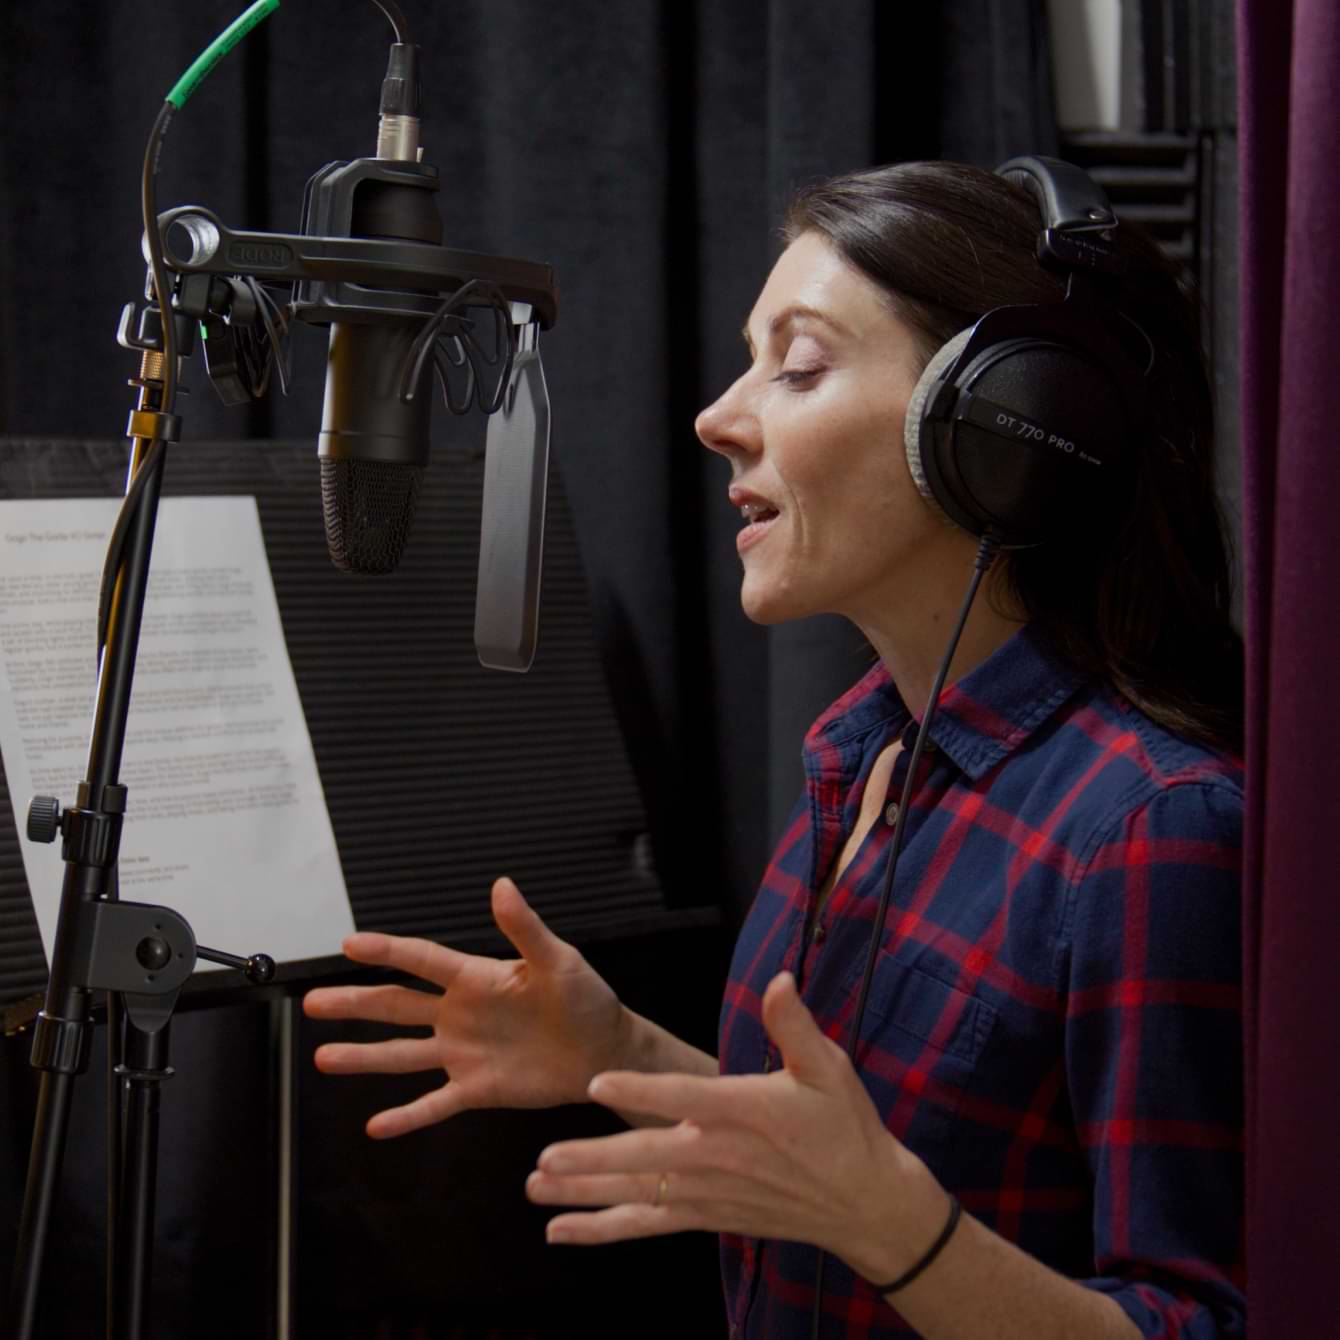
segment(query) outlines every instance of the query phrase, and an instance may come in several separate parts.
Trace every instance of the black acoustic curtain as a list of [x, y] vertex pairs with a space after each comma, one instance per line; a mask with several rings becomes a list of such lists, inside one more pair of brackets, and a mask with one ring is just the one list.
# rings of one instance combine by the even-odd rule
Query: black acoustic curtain
[[[780, 212], [794, 185], [828, 173], [899, 158], [950, 157], [986, 164], [1056, 146], [1042, 0], [951, 0], [935, 5], [878, 4], [878, 0], [601, 3], [597, 0], [404, 0], [414, 39], [424, 48], [423, 142], [443, 181], [439, 201], [450, 245], [551, 261], [562, 285], [560, 321], [545, 343], [559, 466], [575, 512], [607, 665], [656, 827], [657, 855], [673, 899], [740, 906], [752, 890], [770, 835], [769, 772], [787, 807], [799, 779], [799, 733], [860, 666], [855, 644], [821, 623], [763, 634], [738, 612], [737, 517], [725, 502], [726, 467], [696, 444], [692, 417], [744, 367], [739, 330], [774, 256]], [[116, 437], [124, 428], [134, 359], [112, 343], [119, 307], [142, 291], [138, 186], [145, 135], [166, 89], [235, 11], [231, 1], [162, 6], [148, 0], [59, 1], [0, 7], [0, 191], [0, 433]], [[296, 229], [305, 179], [328, 160], [371, 154], [390, 27], [369, 0], [289, 0], [217, 67], [173, 124], [162, 155], [159, 204], [202, 203], [238, 227]], [[197, 371], [184, 407], [187, 439], [312, 435], [319, 425], [324, 353], [321, 331], [297, 331], [295, 391], [239, 410], [223, 407]], [[481, 432], [481, 423], [436, 413], [434, 435]]]
[[[423, 54], [423, 145], [443, 179], [439, 202], [449, 245], [550, 261], [562, 286], [559, 324], [542, 345], [553, 404], [555, 457], [573, 511], [606, 671], [652, 823], [656, 860], [672, 902], [719, 904], [732, 923], [748, 903], [776, 823], [800, 783], [799, 750], [803, 728], [862, 668], [863, 649], [828, 621], [765, 632], [743, 619], [726, 467], [695, 442], [693, 416], [745, 367], [739, 331], [778, 248], [775, 234], [787, 194], [809, 178], [883, 161], [940, 156], [992, 165], [1016, 153], [1056, 151], [1043, 0], [943, 0], [942, 4], [780, 0], [401, 0]], [[0, 434], [113, 438], [124, 430], [135, 360], [112, 342], [120, 306], [143, 290], [138, 193], [144, 138], [166, 92], [242, 1], [53, 0], [0, 6]], [[296, 229], [305, 179], [329, 160], [371, 154], [390, 27], [368, 0], [289, 0], [221, 63], [174, 121], [162, 154], [160, 205], [202, 203], [239, 228]], [[325, 360], [321, 332], [298, 330], [292, 397], [226, 410], [196, 370], [184, 404], [185, 440], [311, 436], [314, 458]], [[405, 1251], [390, 1225], [360, 1222], [319, 1274], [376, 1290], [380, 1264]], [[716, 996], [721, 966], [650, 958], [665, 1000]], [[198, 1286], [213, 1278], [199, 1228], [174, 1223], [173, 1258]], [[501, 1252], [508, 1206], [520, 1206], [521, 1168], [494, 1201]], [[435, 410], [434, 438], [483, 433], [482, 420], [452, 420]], [[163, 1175], [184, 1180], [201, 1151], [186, 1140]], [[404, 1155], [403, 1182], [421, 1195], [437, 1176]], [[313, 1149], [332, 1137], [313, 1119]]]

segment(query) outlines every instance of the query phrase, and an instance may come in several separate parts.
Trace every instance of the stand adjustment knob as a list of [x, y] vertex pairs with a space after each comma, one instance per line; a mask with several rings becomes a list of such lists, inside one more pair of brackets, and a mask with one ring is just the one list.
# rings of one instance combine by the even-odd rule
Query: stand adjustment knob
[[244, 957], [197, 945], [196, 952], [198, 958], [241, 970], [251, 983], [259, 985], [267, 984], [275, 978], [276, 964], [272, 957], [263, 953], [259, 953]]
[[257, 984], [265, 984], [273, 980], [276, 972], [276, 964], [272, 957], [263, 953], [258, 953], [248, 957], [244, 972], [250, 981]]
[[136, 946], [136, 959], [146, 969], [157, 971], [163, 969], [172, 959], [172, 950], [166, 941], [156, 935], [143, 938]]
[[44, 843], [52, 843], [61, 831], [62, 809], [59, 801], [53, 797], [40, 795], [32, 798], [29, 806], [26, 825], [26, 833], [29, 840]]

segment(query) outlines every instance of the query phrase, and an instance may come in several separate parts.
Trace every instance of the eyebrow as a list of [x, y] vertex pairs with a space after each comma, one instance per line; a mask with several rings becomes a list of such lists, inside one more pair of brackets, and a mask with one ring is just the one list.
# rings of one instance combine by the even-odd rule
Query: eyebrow
[[[804, 304], [798, 303], [789, 305], [770, 319], [767, 326], [769, 335], [774, 335], [784, 327], [799, 319], [808, 319], [817, 321], [829, 327], [839, 334], [850, 335], [849, 330], [845, 326], [823, 310]], [[755, 348], [746, 323], [741, 327], [741, 336], [752, 355]]]

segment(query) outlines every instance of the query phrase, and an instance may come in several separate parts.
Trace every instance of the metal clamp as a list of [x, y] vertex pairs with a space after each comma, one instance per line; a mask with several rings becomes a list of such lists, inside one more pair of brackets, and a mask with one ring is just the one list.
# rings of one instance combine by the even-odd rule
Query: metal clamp
[[74, 808], [64, 811], [60, 824], [65, 839], [62, 852], [62, 859], [90, 866], [105, 868], [112, 866], [116, 861], [122, 824], [122, 815]]
[[181, 419], [179, 415], [150, 410], [136, 409], [129, 413], [126, 433], [128, 437], [150, 440], [158, 439], [170, 442], [176, 442], [180, 439]]

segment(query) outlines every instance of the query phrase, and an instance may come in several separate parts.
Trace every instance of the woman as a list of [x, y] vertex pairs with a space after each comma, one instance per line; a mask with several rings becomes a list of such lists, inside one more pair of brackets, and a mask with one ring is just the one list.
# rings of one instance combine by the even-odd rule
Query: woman
[[722, 1014], [720, 1062], [625, 1009], [573, 948], [553, 936], [506, 878], [493, 886], [494, 917], [522, 957], [501, 963], [420, 941], [360, 933], [345, 944], [351, 959], [408, 971], [446, 989], [441, 998], [394, 987], [325, 989], [307, 996], [308, 1014], [432, 1028], [432, 1036], [319, 1048], [317, 1066], [331, 1073], [446, 1069], [448, 1082], [409, 1105], [373, 1116], [368, 1134], [393, 1137], [475, 1106], [544, 1106], [591, 1098], [621, 1112], [633, 1130], [547, 1148], [526, 1185], [532, 1201], [571, 1208], [549, 1221], [550, 1242], [596, 1243], [692, 1228], [719, 1231], [732, 1336], [808, 1336], [819, 1255], [824, 1334], [959, 1337], [1242, 1336], [1238, 912], [1240, 645], [1229, 623], [1227, 561], [1213, 490], [1209, 400], [1192, 314], [1152, 246], [1120, 230], [1131, 265], [1107, 294], [1114, 337], [1137, 346], [1152, 429], [1133, 445], [1126, 484], [1056, 520], [1048, 543], [1001, 553], [967, 621], [917, 770], [895, 885], [854, 1065], [843, 1050], [914, 735], [979, 545], [922, 496], [902, 446], [909, 401], [933, 352], [991, 308], [1059, 302], [1065, 282], [1037, 264], [1038, 206], [997, 175], [950, 164], [909, 164], [842, 177], [803, 192], [790, 213], [786, 246], [745, 325], [751, 366], [697, 421], [699, 438], [731, 463], [730, 502], [742, 511], [743, 607], [760, 623], [837, 612], [860, 626], [879, 658], [871, 672], [818, 720], [806, 740], [807, 786], [740, 936]]

